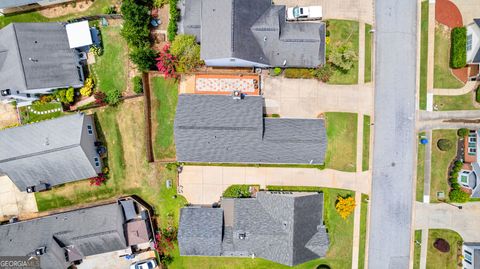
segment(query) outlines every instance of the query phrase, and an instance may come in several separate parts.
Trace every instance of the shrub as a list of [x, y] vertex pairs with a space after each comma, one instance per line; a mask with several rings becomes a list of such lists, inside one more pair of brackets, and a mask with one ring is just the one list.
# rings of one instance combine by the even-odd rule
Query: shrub
[[250, 187], [250, 185], [231, 185], [224, 191], [223, 196], [223, 197], [228, 198], [246, 198], [251, 197], [251, 194], [249, 189]]
[[103, 48], [99, 46], [95, 45], [94, 45], [90, 47], [90, 51], [91, 51], [93, 55], [98, 56], [104, 55], [103, 54]]
[[169, 52], [169, 46], [167, 43], [162, 49], [158, 56], [155, 60], [157, 61], [156, 65], [158, 70], [164, 74], [166, 78], [171, 77], [175, 77], [175, 64], [176, 58], [172, 55]]
[[149, 38], [150, 32], [148, 26], [150, 22], [149, 8], [146, 6], [136, 2], [135, 0], [124, 0], [122, 3], [121, 10], [124, 20], [123, 26], [120, 34], [124, 37], [128, 44], [136, 47], [140, 47], [144, 46], [149, 43]]
[[451, 33], [451, 45], [450, 60], [450, 64], [452, 68], [460, 68], [465, 67], [466, 63], [467, 51], [466, 53], [467, 32], [466, 27], [454, 27]]
[[179, 0], [169, 0], [169, 8], [170, 18], [167, 30], [167, 36], [169, 41], [173, 41], [174, 40], [177, 33], [178, 28], [177, 25], [177, 21], [179, 20], [180, 14], [178, 9], [177, 8], [177, 1]]
[[480, 85], [476, 90], [476, 102], [479, 103], [480, 103]]
[[330, 52], [328, 55], [328, 62], [330, 63], [342, 71], [345, 72], [349, 71], [354, 65], [357, 58], [356, 52], [353, 49], [352, 45], [349, 43], [344, 43], [338, 42], [332, 47], [329, 48]]
[[454, 167], [462, 168], [461, 167], [463, 166], [463, 162], [459, 160], [458, 160], [454, 162]]
[[441, 252], [445, 253], [450, 251], [450, 245], [445, 239], [439, 238], [435, 240], [434, 244], [433, 244], [435, 248]]
[[89, 77], [85, 80], [84, 86], [80, 89], [80, 93], [81, 95], [87, 97], [85, 96], [90, 96], [92, 94], [94, 86], [94, 83], [93, 78]]
[[287, 78], [299, 78], [310, 79], [314, 77], [312, 73], [312, 69], [300, 68], [288, 68], [284, 70], [284, 76]]
[[129, 56], [131, 60], [137, 67], [140, 71], [145, 72], [149, 70], [154, 66], [155, 66], [155, 59], [157, 56], [157, 52], [149, 47], [150, 46], [145, 46], [141, 47], [138, 47], [133, 49]]
[[273, 70], [273, 75], [276, 76], [280, 75], [282, 73], [282, 69], [279, 67], [275, 67]]
[[451, 183], [451, 188], [455, 190], [461, 189], [459, 188], [461, 187], [459, 183], [455, 182]]
[[340, 215], [343, 219], [347, 219], [350, 214], [352, 214], [355, 208], [355, 202], [354, 198], [352, 196], [344, 198], [340, 196], [338, 198], [335, 206], [336, 210]]
[[197, 67], [203, 64], [203, 62], [200, 58], [200, 46], [201, 45], [197, 44], [195, 36], [191, 35], [177, 35], [174, 39], [170, 47], [169, 51], [177, 60], [175, 64], [175, 70], [180, 73], [187, 72], [191, 71]]
[[454, 179], [458, 178], [458, 172], [453, 171], [451, 174], [451, 178], [455, 178]]
[[464, 137], [468, 136], [469, 132], [469, 129], [466, 128], [462, 128], [458, 130], [457, 133], [459, 137]]
[[101, 185], [106, 181], [106, 178], [104, 174], [101, 173], [96, 176], [97, 177], [90, 178], [90, 185], [100, 186]]
[[452, 149], [453, 145], [451, 141], [447, 139], [439, 139], [437, 143], [437, 147], [442, 151], [447, 151], [451, 149]]
[[154, 0], [153, 2], [153, 6], [157, 8], [163, 7], [166, 3], [167, 5], [169, 1], [167, 0]]
[[469, 200], [470, 196], [471, 195], [467, 193], [460, 189], [454, 189], [450, 191], [449, 196], [449, 197], [452, 202], [463, 203], [467, 202]]
[[115, 8], [116, 7], [112, 5], [110, 6], [104, 7], [102, 11], [103, 13], [104, 14], [115, 14], [117, 13]]
[[328, 63], [321, 67], [319, 67], [317, 68], [312, 71], [313, 76], [322, 81], [323, 82], [328, 82], [328, 81], [333, 73], [333, 68], [331, 64]]
[[53, 94], [55, 98], [56, 99], [60, 102], [64, 104], [69, 104], [73, 102], [74, 98], [74, 91], [73, 87], [71, 87], [67, 89], [57, 89]]
[[39, 102], [43, 104], [48, 103], [52, 101], [53, 101], [54, 97], [53, 95], [42, 95], [39, 100]]
[[142, 93], [143, 91], [143, 87], [142, 78], [139, 76], [134, 76], [132, 80], [133, 87], [133, 91], [138, 94]]
[[102, 105], [104, 105], [106, 102], [106, 94], [100, 91], [96, 91], [94, 94], [95, 102], [95, 104]]

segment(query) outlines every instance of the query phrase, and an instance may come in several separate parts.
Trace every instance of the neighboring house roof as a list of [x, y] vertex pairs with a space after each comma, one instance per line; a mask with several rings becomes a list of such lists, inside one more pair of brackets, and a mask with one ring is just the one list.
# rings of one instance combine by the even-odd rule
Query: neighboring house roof
[[183, 94], [179, 96], [174, 127], [177, 160], [181, 162], [247, 163], [314, 164], [320, 164], [324, 163], [327, 142], [324, 121], [320, 119], [295, 119], [263, 118], [263, 98], [259, 96], [246, 96], [240, 100], [234, 100], [231, 96], [209, 95], [187, 95]]
[[67, 252], [71, 260], [77, 260], [87, 256], [125, 249], [128, 247], [125, 238], [123, 226], [124, 220], [122, 209], [120, 205], [116, 203], [107, 205], [99, 206], [51, 215], [35, 219], [0, 226], [0, 255], [5, 256], [11, 256], [34, 255], [34, 252], [37, 248], [46, 247], [46, 251], [40, 258], [41, 268], [58, 269], [65, 269], [70, 265], [65, 256]]
[[80, 86], [84, 83], [80, 80], [80, 75], [77, 68], [78, 62], [76, 58], [74, 49], [70, 49], [66, 31], [64, 25], [60, 23], [13, 23], [0, 30], [0, 85], [4, 88], [8, 88], [14, 91], [18, 90], [20, 91], [40, 89], [60, 88], [71, 86]]
[[[325, 256], [329, 245], [329, 238], [323, 223], [323, 193], [293, 193], [289, 194], [283, 193], [258, 192], [256, 198], [223, 199], [221, 202], [224, 213], [223, 238], [221, 245], [216, 241], [216, 245], [210, 246], [215, 242], [210, 242], [209, 248], [217, 249], [221, 246], [221, 256], [259, 257], [290, 266], [296, 265], [307, 261]], [[201, 233], [202, 228], [217, 231], [222, 227], [222, 223], [218, 221], [206, 223], [198, 220], [205, 217], [211, 209], [221, 214], [220, 209], [194, 208], [185, 208], [181, 210], [187, 216], [180, 220], [179, 234], [195, 226], [196, 233]], [[205, 239], [192, 237], [178, 242], [181, 255], [199, 255], [194, 253], [190, 253], [191, 245], [202, 245]], [[207, 256], [218, 256], [218, 252], [213, 254], [203, 253]]]
[[205, 60], [236, 58], [265, 65], [276, 66], [301, 67], [316, 67], [325, 63], [325, 24], [317, 22], [286, 22], [285, 15], [285, 6], [272, 5], [270, 0], [229, 0], [225, 1], [211, 0], [185, 0], [183, 15], [180, 24], [185, 34], [194, 34], [201, 43], [201, 57]]
[[36, 3], [37, 3], [41, 0], [3, 0], [1, 1], [0, 2], [0, 9], [5, 8], [17, 7], [31, 4]]
[[89, 153], [94, 146], [92, 141], [86, 140], [95, 138], [81, 134], [85, 131], [87, 117], [91, 120], [91, 116], [80, 113], [76, 114], [26, 125], [19, 127], [11, 128], [0, 131], [0, 173], [6, 174], [21, 191], [25, 191], [26, 187], [36, 185], [40, 183], [47, 183], [53, 186], [64, 183], [96, 176], [97, 172]]
[[180, 255], [209, 256], [220, 256], [221, 252], [222, 232], [223, 214], [223, 210], [219, 208], [199, 208], [187, 207], [180, 210], [180, 225], [178, 233], [178, 241], [181, 246], [180, 251]]

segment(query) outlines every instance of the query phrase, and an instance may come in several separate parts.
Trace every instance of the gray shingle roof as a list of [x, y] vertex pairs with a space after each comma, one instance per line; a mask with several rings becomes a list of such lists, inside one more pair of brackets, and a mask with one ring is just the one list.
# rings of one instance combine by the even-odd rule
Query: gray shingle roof
[[187, 207], [180, 210], [180, 223], [178, 233], [178, 241], [180, 246], [180, 255], [197, 256], [220, 256], [221, 252], [222, 231], [223, 215], [223, 210], [219, 208], [213, 208]]
[[0, 173], [7, 174], [10, 178], [21, 191], [25, 191], [26, 187], [36, 185], [40, 183], [48, 183], [53, 186], [64, 183], [96, 176], [101, 168], [95, 168], [93, 161], [95, 135], [85, 135], [86, 124], [93, 124], [93, 117], [79, 113], [54, 119], [0, 131]]
[[[309, 193], [275, 194], [267, 192], [258, 192], [256, 198], [238, 199], [222, 199], [222, 206], [225, 215], [221, 256], [238, 256], [251, 257], [252, 255], [290, 266], [296, 265], [310, 260], [325, 256], [329, 245], [329, 238], [323, 223], [323, 194]], [[198, 227], [194, 230], [212, 226], [199, 219], [208, 217], [200, 215], [207, 211], [203, 208], [197, 208], [195, 217], [180, 219], [180, 227]], [[182, 249], [189, 249], [191, 245], [198, 242], [192, 238], [192, 240], [179, 241], [181, 255], [191, 255], [187, 252], [182, 253]], [[223, 203], [228, 204], [233, 200], [233, 206], [223, 207]], [[202, 254], [208, 256], [218, 256], [207, 253]], [[242, 240], [240, 234], [245, 236]], [[233, 220], [227, 219], [233, 216]]]
[[41, 0], [3, 0], [1, 1], [0, 2], [0, 9], [5, 8], [17, 7], [26, 5], [34, 3], [37, 3]]
[[74, 246], [75, 250], [84, 257], [97, 254], [120, 250], [127, 248], [123, 227], [124, 219], [121, 206], [116, 203], [107, 205], [83, 209], [51, 215], [44, 217], [0, 226], [0, 255], [4, 256], [13, 255], [32, 255], [37, 248], [46, 247], [46, 252], [40, 258], [42, 268], [57, 269], [63, 269], [67, 268], [69, 264], [65, 258], [65, 251], [64, 247], [70, 246]]
[[[237, 58], [249, 61], [272, 66], [282, 66], [295, 67], [316, 67], [325, 63], [325, 23], [298, 22], [287, 23], [285, 19], [285, 6], [272, 5], [270, 0], [229, 0], [225, 1], [209, 0], [185, 0], [184, 12], [180, 29], [186, 34], [192, 34], [197, 36], [197, 40], [201, 40], [201, 56], [203, 60], [229, 58]], [[201, 17], [198, 13], [199, 8], [201, 9]]]
[[324, 162], [327, 142], [324, 121], [319, 119], [285, 119], [263, 118], [263, 98], [259, 96], [246, 96], [241, 100], [235, 100], [229, 96], [207, 95], [180, 95], [178, 101], [174, 132], [177, 151], [177, 160], [181, 162], [247, 163], [321, 164]]
[[[59, 88], [71, 86], [78, 87], [82, 85], [77, 67], [77, 62], [74, 50], [69, 48], [68, 39], [64, 25], [60, 23], [13, 23], [0, 30], [0, 51], [6, 54], [5, 60], [0, 63], [0, 85], [4, 88], [8, 88], [21, 91], [39, 89]], [[12, 78], [9, 76], [15, 74]]]

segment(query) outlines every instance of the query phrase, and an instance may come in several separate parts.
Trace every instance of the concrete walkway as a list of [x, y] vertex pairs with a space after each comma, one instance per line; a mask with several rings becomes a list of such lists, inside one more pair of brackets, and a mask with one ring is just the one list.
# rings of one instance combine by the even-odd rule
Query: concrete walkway
[[373, 88], [370, 84], [356, 85], [332, 85], [323, 83], [313, 79], [290, 79], [282, 77], [265, 77], [263, 81], [263, 86], [262, 91], [265, 98], [266, 113], [271, 114], [280, 114], [281, 117], [288, 118], [317, 118], [320, 113], [327, 112], [340, 112], [338, 111], [372, 115], [373, 111]]
[[466, 240], [470, 242], [480, 242], [480, 233], [478, 232], [478, 228], [475, 224], [480, 223], [480, 202], [473, 202], [462, 204], [463, 208], [461, 210], [451, 205], [444, 203], [433, 203], [429, 204], [417, 202], [415, 204], [415, 229], [449, 229], [457, 232]]
[[454, 89], [441, 89], [437, 88], [433, 89], [433, 93], [436, 95], [445, 95], [450, 96], [463, 95], [468, 93], [474, 90], [478, 87], [478, 82], [474, 81], [467, 81], [467, 82], [462, 88]]
[[370, 171], [353, 173], [327, 169], [321, 170], [314, 168], [309, 168], [251, 167], [204, 166], [185, 166], [179, 176], [179, 185], [178, 192], [184, 196], [191, 204], [211, 204], [219, 201], [220, 197], [225, 189], [231, 185], [236, 184], [259, 184], [263, 189], [268, 185], [301, 186], [317, 186], [322, 187], [346, 189], [367, 194], [370, 193]]

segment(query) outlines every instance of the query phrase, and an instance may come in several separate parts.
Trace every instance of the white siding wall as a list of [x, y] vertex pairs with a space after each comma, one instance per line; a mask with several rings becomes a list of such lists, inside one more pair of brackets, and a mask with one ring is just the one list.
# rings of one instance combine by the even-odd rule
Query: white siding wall
[[472, 61], [475, 56], [480, 48], [480, 28], [474, 23], [473, 23], [467, 26], [467, 37], [472, 34], [472, 48], [471, 50], [467, 50], [467, 63], [472, 63]]

